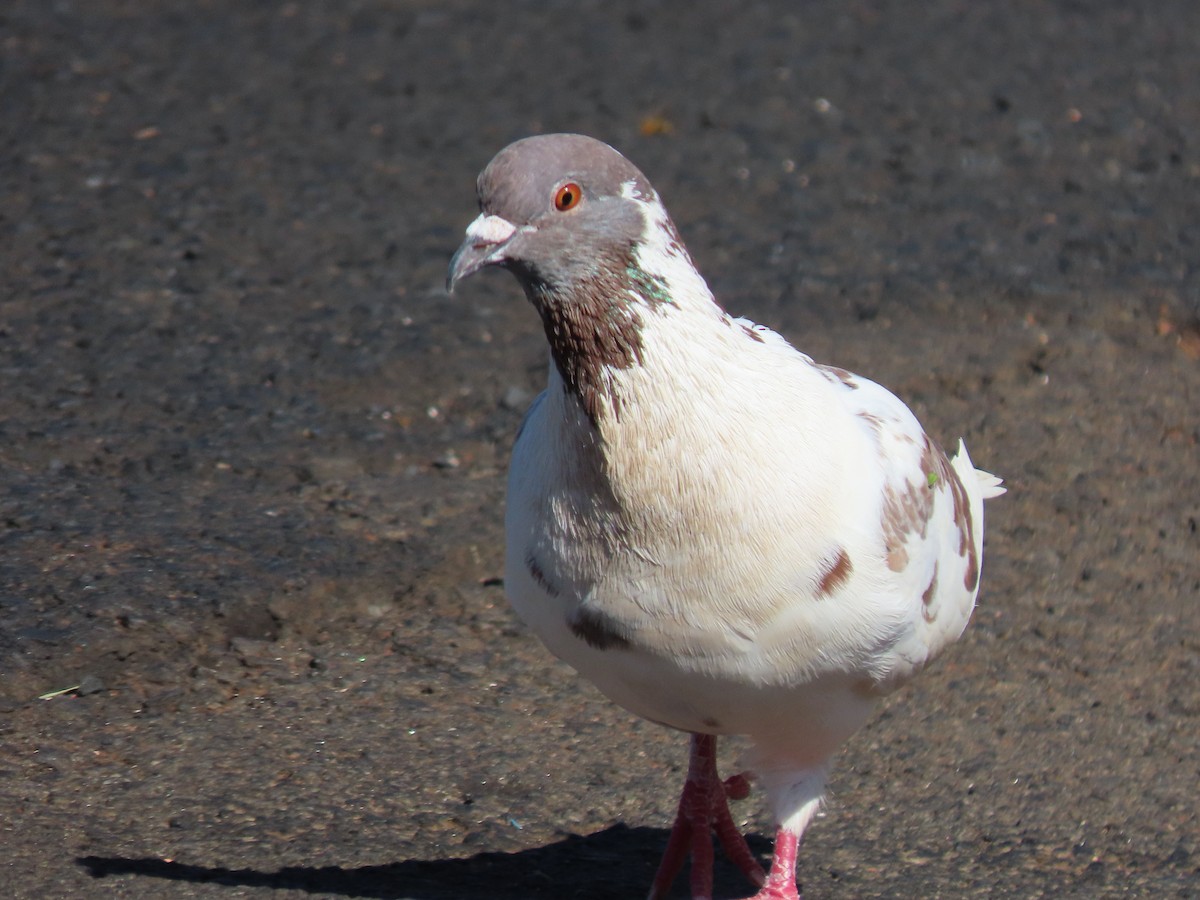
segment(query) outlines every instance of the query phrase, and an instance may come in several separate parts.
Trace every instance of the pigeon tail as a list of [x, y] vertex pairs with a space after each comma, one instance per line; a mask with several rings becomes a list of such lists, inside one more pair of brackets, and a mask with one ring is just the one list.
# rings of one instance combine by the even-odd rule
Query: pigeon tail
[[1003, 479], [981, 469], [975, 468], [968, 453], [964, 440], [960, 438], [957, 451], [952, 463], [959, 476], [964, 479], [972, 477], [976, 480], [980, 488], [980, 495], [982, 499], [992, 499], [1006, 493], [1007, 489], [1003, 485]]

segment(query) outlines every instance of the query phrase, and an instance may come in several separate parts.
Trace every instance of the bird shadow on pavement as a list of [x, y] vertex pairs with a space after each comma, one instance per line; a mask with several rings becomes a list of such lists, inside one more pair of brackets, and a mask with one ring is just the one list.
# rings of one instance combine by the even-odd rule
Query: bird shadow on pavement
[[[122, 875], [185, 882], [303, 891], [315, 893], [394, 900], [603, 900], [645, 896], [668, 836], [664, 829], [642, 827], [632, 828], [619, 824], [587, 836], [572, 835], [548, 845], [510, 853], [487, 852], [464, 858], [407, 861], [355, 868], [291, 866], [272, 871], [201, 866], [153, 858], [84, 856], [75, 860], [95, 878]], [[722, 896], [743, 896], [751, 892], [745, 878], [718, 856], [715, 888]], [[752, 834], [747, 841], [760, 858], [770, 850], [769, 842]], [[686, 895], [686, 868], [677, 880], [676, 893]]]

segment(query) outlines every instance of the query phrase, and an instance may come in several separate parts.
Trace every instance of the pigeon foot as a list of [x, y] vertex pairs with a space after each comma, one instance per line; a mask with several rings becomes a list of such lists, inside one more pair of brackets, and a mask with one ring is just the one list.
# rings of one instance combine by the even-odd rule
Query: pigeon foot
[[[691, 856], [690, 886], [693, 900], [712, 900], [714, 850], [711, 836], [714, 831], [727, 856], [755, 885], [770, 889], [765, 873], [755, 858], [729, 812], [728, 799], [743, 799], [750, 790], [745, 776], [733, 776], [724, 783], [718, 776], [716, 766], [716, 739], [715, 735], [693, 734], [689, 769], [666, 850], [654, 880], [648, 900], [660, 900], [666, 896], [686, 857]], [[763, 900], [777, 895], [759, 894]]]

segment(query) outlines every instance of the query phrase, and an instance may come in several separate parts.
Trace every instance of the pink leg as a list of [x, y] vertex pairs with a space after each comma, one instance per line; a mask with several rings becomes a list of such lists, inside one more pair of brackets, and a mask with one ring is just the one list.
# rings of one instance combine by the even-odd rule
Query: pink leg
[[[728, 797], [739, 799], [748, 793], [748, 784], [743, 777], [737, 775], [724, 784], [719, 778], [716, 767], [716, 736], [693, 733], [689, 768], [668, 844], [651, 889], [649, 900], [665, 897], [688, 855], [692, 861], [690, 883], [693, 900], [712, 900], [713, 851], [711, 834], [715, 832], [727, 855], [755, 885], [763, 885], [766, 877], [733, 820], [728, 808]], [[794, 868], [795, 852], [793, 848], [792, 863]]]
[[799, 840], [798, 834], [781, 827], [777, 830], [771, 870], [763, 889], [751, 900], [800, 900], [796, 882], [796, 862]]

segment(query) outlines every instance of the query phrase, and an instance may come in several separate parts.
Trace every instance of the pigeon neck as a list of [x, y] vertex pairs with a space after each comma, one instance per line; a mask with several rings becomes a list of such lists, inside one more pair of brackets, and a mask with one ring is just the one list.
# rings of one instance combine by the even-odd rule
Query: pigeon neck
[[638, 240], [591, 260], [587, 275], [558, 286], [526, 280], [526, 290], [541, 315], [552, 358], [567, 392], [575, 396], [592, 424], [598, 427], [603, 416], [622, 417], [622, 397], [614, 385], [614, 373], [643, 365], [644, 332], [654, 319], [694, 307], [720, 315], [720, 310], [690, 258], [670, 218], [657, 200], [642, 201], [643, 230]]
[[594, 426], [605, 414], [620, 415], [620, 399], [613, 391], [612, 372], [641, 365], [643, 361], [643, 330], [646, 319], [671, 303], [664, 283], [639, 270], [633, 253], [599, 262], [588, 278], [573, 283], [565, 290], [543, 285], [530, 285], [528, 289], [531, 300], [540, 313], [553, 361], [567, 392], [573, 394]]

